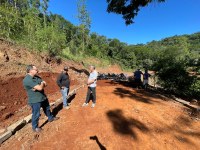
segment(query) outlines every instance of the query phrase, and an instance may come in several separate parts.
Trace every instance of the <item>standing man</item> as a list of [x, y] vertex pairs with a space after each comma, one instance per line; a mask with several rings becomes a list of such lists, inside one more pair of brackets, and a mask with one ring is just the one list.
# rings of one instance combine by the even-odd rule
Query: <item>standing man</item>
[[68, 109], [70, 109], [69, 105], [67, 101], [67, 97], [69, 92], [70, 82], [68, 71], [68, 67], [64, 67], [63, 71], [62, 72], [58, 77], [57, 80], [57, 84], [60, 88], [62, 94], [63, 102], [63, 108]]
[[96, 89], [97, 83], [96, 85], [97, 81], [97, 78], [98, 74], [96, 70], [95, 71], [95, 66], [90, 66], [89, 71], [90, 69], [90, 73], [87, 84], [88, 85], [88, 89], [85, 103], [81, 106], [88, 106], [88, 105], [90, 98], [91, 93], [93, 97], [93, 100], [92, 98], [93, 103], [91, 107], [94, 108], [96, 104]]
[[148, 70], [145, 70], [145, 73], [143, 75], [143, 83], [144, 89], [147, 89], [148, 85], [149, 77], [151, 76], [148, 72]]
[[141, 75], [143, 75], [143, 73], [139, 70], [141, 69], [137, 69], [134, 73], [134, 78], [137, 85], [137, 87], [138, 89], [141, 85], [142, 84], [141, 79]]
[[38, 125], [40, 114], [40, 108], [42, 108], [45, 114], [48, 118], [48, 121], [51, 122], [60, 118], [56, 117], [53, 117], [53, 116], [50, 110], [50, 106], [47, 97], [44, 92], [44, 88], [47, 86], [46, 82], [42, 80], [38, 75], [37, 77], [38, 69], [33, 65], [28, 65], [27, 68], [27, 74], [25, 78], [23, 80], [23, 84], [28, 96], [28, 104], [31, 106], [32, 110], [32, 127], [33, 131], [38, 132], [42, 131], [40, 130], [42, 129], [38, 127]]

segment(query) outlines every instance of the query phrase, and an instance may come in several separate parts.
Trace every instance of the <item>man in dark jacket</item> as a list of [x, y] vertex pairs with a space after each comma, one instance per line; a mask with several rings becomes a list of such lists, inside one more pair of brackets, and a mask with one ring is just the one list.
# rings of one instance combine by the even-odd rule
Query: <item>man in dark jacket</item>
[[58, 117], [54, 117], [51, 112], [50, 110], [50, 106], [47, 97], [44, 92], [44, 88], [47, 86], [46, 82], [42, 80], [38, 75], [37, 77], [38, 69], [33, 65], [28, 65], [27, 68], [27, 74], [23, 80], [23, 84], [28, 96], [28, 104], [31, 106], [32, 110], [32, 127], [33, 131], [38, 132], [42, 131], [40, 130], [42, 129], [38, 127], [38, 123], [40, 115], [40, 108], [42, 107], [45, 114], [48, 118], [48, 121], [51, 122], [58, 119]]
[[68, 109], [70, 108], [68, 103], [67, 100], [67, 96], [69, 92], [70, 82], [69, 76], [68, 73], [68, 67], [64, 67], [63, 71], [62, 72], [58, 77], [57, 80], [57, 84], [60, 88], [62, 94], [63, 100], [63, 108]]

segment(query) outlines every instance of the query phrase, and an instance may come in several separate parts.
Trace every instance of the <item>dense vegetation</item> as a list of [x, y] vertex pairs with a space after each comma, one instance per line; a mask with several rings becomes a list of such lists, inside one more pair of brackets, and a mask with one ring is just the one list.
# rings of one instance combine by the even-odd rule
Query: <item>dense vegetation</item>
[[90, 33], [90, 17], [86, 9], [85, 0], [79, 0], [78, 7], [78, 18], [80, 23], [77, 27], [61, 16], [47, 11], [48, 9], [48, 0], [0, 0], [0, 37], [13, 40], [30, 48], [40, 52], [47, 51], [51, 57], [57, 56], [69, 59], [82, 60], [87, 60], [85, 58], [94, 57], [103, 60], [100, 62], [113, 63], [118, 63], [125, 69], [144, 68], [156, 70], [159, 81], [159, 84], [166, 89], [177, 93], [181, 95], [196, 97], [200, 97], [200, 82], [195, 75], [190, 75], [191, 72], [200, 73], [200, 32], [190, 35], [175, 36], [158, 41], [153, 41], [149, 43], [145, 44], [129, 45], [125, 43], [121, 42], [117, 39], [110, 39], [104, 36], [99, 35], [96, 33]]

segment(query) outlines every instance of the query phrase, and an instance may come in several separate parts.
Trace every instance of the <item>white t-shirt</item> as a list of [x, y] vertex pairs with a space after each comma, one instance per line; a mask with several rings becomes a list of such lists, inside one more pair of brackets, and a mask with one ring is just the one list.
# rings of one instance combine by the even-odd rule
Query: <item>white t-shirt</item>
[[89, 80], [94, 80], [95, 78], [96, 81], [93, 82], [95, 83], [90, 84], [90, 87], [96, 87], [97, 86], [96, 82], [97, 84], [97, 79], [98, 74], [97, 71], [92, 71], [94, 72], [90, 73], [88, 81]]

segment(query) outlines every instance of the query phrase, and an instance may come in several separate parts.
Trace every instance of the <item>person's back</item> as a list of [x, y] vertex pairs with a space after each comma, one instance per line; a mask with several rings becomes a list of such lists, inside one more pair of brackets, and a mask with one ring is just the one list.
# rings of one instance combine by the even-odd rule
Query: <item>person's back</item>
[[143, 75], [143, 85], [146, 90], [148, 86], [148, 81], [150, 76], [151, 76], [146, 69], [145, 72]]
[[143, 79], [146, 80], [148, 80], [150, 76], [150, 74], [146, 72], [143, 74]]
[[135, 79], [141, 79], [141, 74], [144, 74], [139, 70], [138, 70], [134, 72], [134, 75]]

